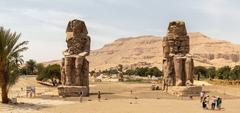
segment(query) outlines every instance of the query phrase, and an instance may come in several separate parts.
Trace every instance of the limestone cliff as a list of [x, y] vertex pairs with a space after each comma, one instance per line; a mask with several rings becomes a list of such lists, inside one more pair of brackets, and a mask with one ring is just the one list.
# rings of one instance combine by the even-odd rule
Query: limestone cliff
[[[91, 53], [88, 57], [90, 64], [90, 70], [96, 69], [96, 70], [100, 69], [104, 69], [117, 66], [118, 64], [122, 64], [126, 67], [132, 68], [142, 66], [156, 66], [161, 68], [162, 60], [162, 38], [157, 36], [145, 35], [147, 36], [143, 36], [124, 38], [118, 39], [111, 43], [107, 44], [103, 47], [99, 49], [91, 51]], [[227, 41], [219, 40], [211, 38], [202, 34], [202, 33], [196, 32], [187, 34], [190, 36], [190, 52], [194, 57], [195, 65], [210, 66], [214, 66], [218, 67], [226, 65], [232, 66], [240, 63], [240, 45], [234, 44]]]

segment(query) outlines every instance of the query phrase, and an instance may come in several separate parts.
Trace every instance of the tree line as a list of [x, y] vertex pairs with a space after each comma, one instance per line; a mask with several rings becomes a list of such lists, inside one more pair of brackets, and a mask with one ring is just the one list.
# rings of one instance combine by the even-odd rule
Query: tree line
[[201, 78], [206, 79], [206, 78], [211, 80], [212, 79], [230, 80], [240, 80], [240, 65], [237, 65], [231, 68], [230, 66], [224, 66], [217, 69], [216, 67], [209, 67], [207, 68], [202, 66], [198, 66], [194, 67], [194, 73], [197, 80], [200, 80]]
[[[57, 64], [49, 65], [45, 67], [40, 63], [41, 64], [36, 63], [36, 61], [29, 59], [31, 60], [27, 61], [25, 66], [20, 69], [20, 74], [25, 75], [37, 75], [37, 80], [42, 81], [46, 81], [50, 80], [54, 86], [60, 81], [61, 77], [61, 69], [60, 65]], [[240, 65], [237, 65], [231, 68], [230, 66], [224, 66], [217, 69], [216, 67], [212, 67], [196, 66], [194, 68], [194, 78], [198, 80], [203, 79], [210, 79], [233, 80], [240, 80]], [[163, 75], [163, 73], [159, 68], [155, 67], [138, 67], [134, 69], [128, 69], [122, 73], [126, 74], [124, 75], [138, 75], [144, 77], [149, 76], [162, 77]], [[114, 68], [110, 68], [112, 69], [107, 69], [99, 72], [107, 75], [118, 74], [118, 70]]]
[[[156, 67], [150, 67], [152, 68], [146, 67], [138, 67], [134, 69], [128, 69], [122, 73], [124, 73], [124, 75], [138, 75], [144, 77], [149, 76], [147, 75], [152, 76], [159, 77], [163, 76], [163, 74], [161, 70]], [[118, 73], [117, 69], [108, 69], [101, 71], [101, 73], [109, 75], [115, 74], [119, 74]]]
[[[240, 65], [237, 65], [233, 67], [228, 66], [224, 66], [217, 69], [218, 68], [211, 66], [213, 67], [195, 66], [194, 69], [194, 78], [197, 80], [204, 79], [208, 79], [212, 80], [213, 79], [230, 80], [240, 80]], [[132, 69], [128, 69], [125, 71], [124, 72], [125, 75], [138, 75], [143, 77], [146, 76], [150, 75], [151, 76], [161, 77], [163, 76], [163, 72], [159, 69], [156, 67], [148, 68], [150, 67], [137, 67], [139, 68]], [[101, 71], [101, 73], [109, 75], [114, 74], [118, 74], [118, 73], [117, 69], [107, 69], [103, 71]]]

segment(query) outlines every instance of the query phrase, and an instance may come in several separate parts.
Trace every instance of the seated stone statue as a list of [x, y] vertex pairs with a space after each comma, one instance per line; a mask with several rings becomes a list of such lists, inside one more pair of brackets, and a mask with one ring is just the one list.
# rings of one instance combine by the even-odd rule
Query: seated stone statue
[[163, 66], [164, 80], [164, 84], [180, 86], [191, 85], [193, 84], [193, 68], [194, 66], [192, 57], [189, 53], [189, 36], [187, 35], [187, 31], [185, 25], [185, 23], [181, 21], [174, 21], [169, 23], [168, 31], [167, 35], [163, 38]]
[[63, 55], [66, 57], [63, 59], [62, 66], [62, 83], [63, 85], [72, 86], [87, 86], [89, 85], [88, 81], [89, 67], [89, 63], [85, 57], [89, 55], [90, 49], [90, 43], [91, 41], [89, 36], [87, 35], [88, 33], [87, 29], [84, 22], [80, 20], [73, 20], [68, 23], [68, 24], [66, 32], [67, 36], [66, 38], [67, 46], [68, 47], [63, 53]]

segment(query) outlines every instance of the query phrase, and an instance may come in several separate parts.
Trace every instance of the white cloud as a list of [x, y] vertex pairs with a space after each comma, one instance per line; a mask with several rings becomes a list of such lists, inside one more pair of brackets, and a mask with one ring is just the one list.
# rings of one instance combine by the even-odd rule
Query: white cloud
[[0, 18], [6, 18], [2, 21], [0, 23], [7, 27], [22, 33], [23, 40], [30, 40], [29, 49], [24, 55], [26, 59], [36, 59], [41, 61], [53, 59], [60, 59], [62, 56], [62, 51], [66, 48], [65, 41], [65, 32], [66, 26], [68, 21], [76, 18], [85, 20], [90, 34], [89, 34], [92, 38], [92, 49], [100, 48], [106, 43], [112, 42], [111, 37], [115, 37], [127, 35], [131, 33], [113, 26], [112, 26], [99, 23], [94, 20], [88, 19], [83, 16], [73, 12], [68, 12], [52, 10], [27, 9], [4, 9], [4, 11], [0, 11]]

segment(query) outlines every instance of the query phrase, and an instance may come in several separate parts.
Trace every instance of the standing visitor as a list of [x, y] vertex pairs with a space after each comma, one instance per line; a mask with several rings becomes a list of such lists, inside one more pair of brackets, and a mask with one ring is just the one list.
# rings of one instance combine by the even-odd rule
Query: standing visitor
[[202, 105], [203, 109], [206, 109], [206, 98], [208, 97], [203, 97], [202, 101]]
[[216, 100], [217, 104], [216, 105], [216, 107], [219, 111], [221, 108], [222, 99], [218, 96]]
[[98, 100], [100, 103], [101, 96], [101, 92], [99, 90], [98, 92]]
[[209, 95], [206, 95], [206, 100], [205, 101], [206, 105], [206, 109], [208, 109], [209, 105], [210, 98]]
[[205, 93], [206, 92], [202, 91], [200, 93], [200, 102], [203, 102], [203, 100]]
[[35, 86], [32, 86], [31, 89], [31, 94], [32, 92], [35, 98], [36, 95], [36, 90]]
[[83, 91], [81, 91], [80, 93], [80, 97], [79, 100], [80, 98], [80, 103], [82, 103], [82, 101]]
[[211, 101], [211, 109], [214, 110], [215, 108], [216, 101], [216, 97], [214, 96], [212, 96]]

